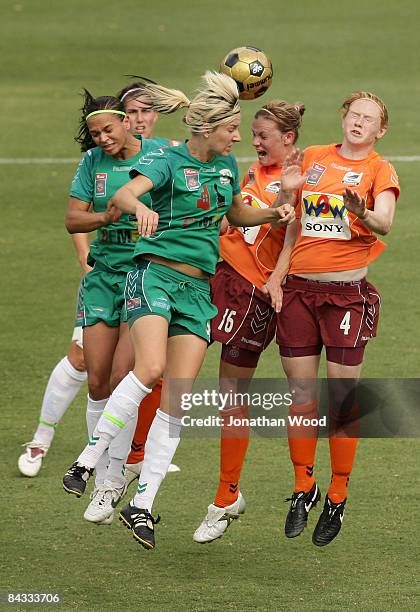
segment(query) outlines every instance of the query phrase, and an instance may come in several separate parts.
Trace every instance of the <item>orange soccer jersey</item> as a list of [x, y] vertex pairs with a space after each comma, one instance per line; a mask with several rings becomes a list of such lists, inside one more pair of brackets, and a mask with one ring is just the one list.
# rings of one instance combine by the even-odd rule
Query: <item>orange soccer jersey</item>
[[289, 273], [294, 274], [338, 271], [361, 268], [367, 265], [382, 253], [386, 245], [353, 214], [347, 211], [343, 202], [343, 193], [346, 187], [356, 191], [365, 199], [368, 209], [373, 209], [374, 199], [379, 193], [389, 189], [393, 190], [398, 199], [400, 189], [397, 175], [392, 165], [373, 150], [364, 160], [353, 160], [342, 157], [337, 150], [338, 144], [319, 146], [313, 146], [306, 149], [302, 167], [304, 171], [309, 170], [306, 181], [299, 192], [299, 201], [296, 210], [298, 225], [298, 234], [292, 255]]
[[[234, 228], [220, 238], [220, 253], [222, 258], [243, 277], [259, 288], [266, 283], [276, 264], [284, 242], [285, 228], [272, 228], [269, 223], [254, 227]], [[241, 184], [241, 193], [245, 204], [259, 208], [270, 207], [275, 200], [280, 189], [280, 182], [281, 166], [277, 165], [266, 167], [262, 166], [256, 161], [248, 171]]]

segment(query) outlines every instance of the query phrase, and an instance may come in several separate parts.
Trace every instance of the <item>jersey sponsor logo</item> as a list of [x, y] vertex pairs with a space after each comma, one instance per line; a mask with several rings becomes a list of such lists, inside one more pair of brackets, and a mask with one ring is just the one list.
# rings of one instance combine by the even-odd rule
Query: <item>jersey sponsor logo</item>
[[113, 172], [128, 172], [131, 170], [131, 166], [113, 166], [112, 169]]
[[326, 167], [316, 162], [314, 162], [308, 173], [307, 180], [306, 178], [306, 183], [310, 185], [316, 185], [326, 170]]
[[334, 194], [316, 193], [304, 191], [302, 194], [302, 236], [338, 239], [343, 240], [351, 240], [351, 231], [349, 225], [348, 212], [344, 204], [342, 197]]
[[355, 186], [356, 186], [360, 185], [363, 175], [363, 173], [358, 173], [351, 171], [349, 172], [345, 172], [347, 173], [343, 176], [342, 183], [345, 184]]
[[95, 196], [98, 197], [105, 197], [106, 193], [107, 173], [96, 173], [95, 178]]
[[[255, 243], [256, 239], [261, 228], [260, 224], [259, 226], [249, 227], [238, 227], [238, 229], [243, 235], [244, 240], [246, 243], [251, 245]], [[254, 195], [243, 190], [241, 193], [244, 204], [260, 209], [264, 208], [268, 208], [268, 205]]]
[[139, 308], [141, 308], [141, 297], [132, 297], [134, 298], [129, 298], [126, 302], [126, 307], [127, 311], [130, 311]]
[[273, 181], [266, 186], [264, 190], [269, 193], [278, 194], [281, 188], [281, 182], [279, 181]]
[[220, 170], [219, 175], [220, 173], [220, 181], [221, 185], [228, 185], [232, 182], [233, 177], [232, 173], [230, 169], [225, 168]]
[[185, 180], [188, 191], [195, 191], [201, 188], [201, 184], [199, 178], [199, 171], [195, 169], [184, 168], [184, 174]]
[[344, 166], [334, 163], [336, 162], [333, 162], [329, 165], [333, 168], [344, 171], [345, 172], [349, 172], [353, 170], [351, 169], [353, 168]]

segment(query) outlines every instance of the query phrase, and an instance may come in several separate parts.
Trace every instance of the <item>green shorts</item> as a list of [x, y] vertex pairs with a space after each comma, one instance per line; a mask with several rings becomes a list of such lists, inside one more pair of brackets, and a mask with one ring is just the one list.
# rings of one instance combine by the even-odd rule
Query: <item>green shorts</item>
[[169, 336], [191, 333], [210, 342], [210, 321], [218, 312], [216, 307], [210, 301], [210, 285], [208, 279], [199, 279], [175, 270], [167, 266], [148, 261], [142, 259], [135, 269], [128, 273], [125, 294], [128, 323], [130, 327], [138, 318], [151, 314], [163, 316], [169, 323]]
[[124, 292], [127, 276], [127, 272], [112, 272], [96, 265], [82, 280], [79, 291], [79, 295], [76, 316], [76, 326], [88, 327], [96, 324], [101, 321], [110, 327], [117, 327], [123, 322], [127, 321], [125, 306]]

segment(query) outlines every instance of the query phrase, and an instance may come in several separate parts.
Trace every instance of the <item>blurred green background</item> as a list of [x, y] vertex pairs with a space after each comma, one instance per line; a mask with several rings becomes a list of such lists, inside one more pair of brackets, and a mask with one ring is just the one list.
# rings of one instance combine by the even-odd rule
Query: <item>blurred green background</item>
[[[218, 440], [184, 440], [175, 457], [182, 471], [167, 478], [155, 505], [164, 518], [157, 531], [158, 548], [150, 554], [140, 548], [118, 524], [96, 528], [81, 519], [87, 502], [67, 498], [61, 490], [61, 476], [84, 443], [85, 392], [81, 392], [61, 424], [53, 447], [37, 480], [20, 478], [16, 465], [20, 444], [31, 438], [38, 416], [43, 391], [52, 367], [66, 353], [71, 335], [79, 271], [63, 222], [69, 185], [77, 163], [59, 161], [79, 158], [75, 137], [83, 86], [96, 96], [116, 93], [128, 80], [124, 75], [139, 74], [192, 94], [204, 70], [216, 68], [229, 49], [247, 44], [263, 48], [274, 64], [274, 84], [261, 100], [243, 102], [242, 141], [235, 150], [238, 157], [253, 157], [249, 129], [254, 112], [271, 97], [307, 104], [299, 146], [339, 141], [341, 132], [338, 108], [350, 92], [359, 88], [373, 91], [387, 102], [390, 115], [389, 131], [377, 149], [387, 157], [418, 156], [416, 161], [394, 161], [403, 191], [386, 253], [372, 267], [369, 277], [381, 290], [383, 305], [379, 334], [366, 351], [365, 377], [419, 377], [418, 188], [420, 145], [418, 114], [420, 106], [419, 5], [413, 0], [340, 3], [331, 0], [282, 2], [156, 0], [152, 3], [75, 0], [52, 3], [47, 0], [0, 0], [1, 107], [0, 146], [2, 287], [0, 300], [3, 322], [1, 333], [3, 488], [2, 550], [3, 554], [2, 590], [60, 591], [65, 599], [61, 609], [102, 610], [393, 610], [398, 606], [416, 609], [418, 558], [414, 534], [419, 520], [415, 499], [418, 489], [418, 440], [361, 440], [343, 532], [327, 550], [316, 550], [310, 542], [310, 529], [296, 541], [286, 541], [282, 534], [287, 505], [281, 502], [293, 489], [286, 440], [253, 438], [241, 484], [249, 509], [221, 540], [202, 548], [190, 538], [212, 499], [217, 480]], [[266, 350], [257, 374], [262, 377], [283, 377], [275, 345]], [[160, 119], [156, 134], [182, 138], [187, 136], [179, 114]], [[321, 488], [325, 493], [329, 478], [327, 443], [320, 440], [317, 467]], [[216, 377], [219, 348], [210, 348], [202, 375]], [[34, 162], [40, 157], [57, 160], [49, 165]]]

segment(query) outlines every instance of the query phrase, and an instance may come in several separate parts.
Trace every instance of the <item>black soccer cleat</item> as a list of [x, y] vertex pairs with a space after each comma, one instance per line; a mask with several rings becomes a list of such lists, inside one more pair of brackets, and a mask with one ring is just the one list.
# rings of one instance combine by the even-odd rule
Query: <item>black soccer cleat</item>
[[85, 491], [87, 482], [94, 472], [94, 468], [89, 468], [75, 462], [66, 473], [63, 478], [63, 487], [65, 491], [80, 498]]
[[293, 494], [291, 498], [288, 498], [284, 501], [291, 501], [291, 505], [285, 521], [285, 537], [292, 538], [299, 536], [307, 525], [308, 515], [311, 509], [315, 507], [321, 497], [321, 494], [318, 486], [315, 482], [310, 491], [306, 493], [302, 491]]
[[317, 546], [324, 546], [328, 544], [337, 536], [340, 531], [342, 524], [345, 506], [347, 499], [339, 503], [334, 503], [326, 496], [323, 512], [321, 514], [312, 536], [312, 542]]
[[155, 548], [154, 525], [160, 522], [160, 518], [159, 514], [156, 519], [151, 515], [147, 509], [141, 509], [134, 506], [131, 501], [119, 514], [119, 520], [129, 529], [131, 529], [133, 536], [144, 548], [150, 550]]

